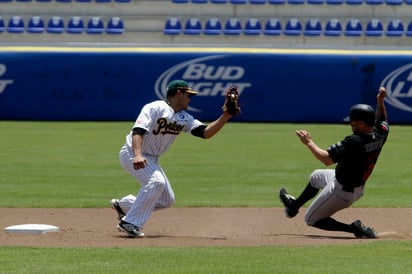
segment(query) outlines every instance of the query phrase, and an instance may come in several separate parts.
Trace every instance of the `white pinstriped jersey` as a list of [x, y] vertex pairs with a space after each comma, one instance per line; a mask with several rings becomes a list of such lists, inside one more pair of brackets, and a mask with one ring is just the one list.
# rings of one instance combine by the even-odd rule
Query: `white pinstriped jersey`
[[[165, 152], [171, 145], [179, 134], [182, 132], [190, 133], [194, 129], [204, 124], [183, 110], [175, 113], [173, 109], [168, 105], [166, 101], [158, 100], [145, 105], [142, 109], [134, 124], [133, 128], [141, 128], [147, 131], [143, 138], [142, 149], [142, 153], [145, 154], [155, 156], [159, 156]], [[132, 130], [126, 137], [126, 144], [130, 149], [132, 146]]]

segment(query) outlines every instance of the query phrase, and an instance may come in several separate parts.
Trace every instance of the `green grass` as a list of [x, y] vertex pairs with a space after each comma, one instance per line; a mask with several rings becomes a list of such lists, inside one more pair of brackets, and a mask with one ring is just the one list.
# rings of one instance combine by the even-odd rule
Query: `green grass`
[[[307, 128], [319, 145], [325, 148], [350, 133], [349, 127], [344, 125], [230, 123], [213, 139], [205, 140], [185, 134], [179, 137], [174, 145], [161, 159], [161, 164], [173, 185], [177, 199], [175, 207], [186, 206], [257, 206], [268, 207], [281, 204], [273, 197], [279, 186], [285, 186], [293, 193], [297, 193], [306, 185], [309, 175], [314, 169], [323, 167], [298, 140], [293, 132], [297, 128]], [[132, 124], [128, 122], [66, 122], [12, 122], [2, 121], [0, 125], [0, 182], [2, 190], [0, 194], [0, 207], [106, 207], [109, 199], [131, 193], [136, 193], [139, 187], [132, 177], [121, 169], [118, 159], [118, 153]], [[412, 135], [412, 126], [392, 126], [390, 136], [375, 170], [368, 183], [366, 195], [354, 206], [391, 207], [412, 207], [410, 180], [412, 172], [409, 158], [412, 153], [412, 147], [409, 140]]]
[[[33, 248], [0, 246], [0, 273], [268, 273], [410, 273], [412, 248], [411, 241], [364, 241], [358, 244], [333, 246], [259, 247], [108, 248]], [[280, 186], [285, 186], [293, 193], [297, 193], [306, 185], [309, 175], [315, 168], [324, 168], [295, 137], [294, 130], [298, 128], [308, 129], [318, 144], [325, 148], [350, 133], [350, 127], [343, 125], [238, 123], [229, 123], [217, 136], [207, 141], [187, 135], [180, 136], [174, 145], [161, 159], [161, 164], [173, 185], [177, 199], [176, 206], [264, 207], [281, 206], [274, 194]], [[119, 165], [118, 152], [133, 122], [18, 122], [0, 121], [0, 207], [106, 207], [109, 199], [138, 191], [138, 186], [131, 176], [124, 172]], [[375, 170], [368, 183], [366, 195], [353, 206], [371, 207], [412, 207], [410, 180], [412, 171], [410, 165], [412, 126], [392, 126], [390, 136]]]
[[288, 247], [215, 247], [194, 248], [190, 247], [182, 248], [92, 248], [83, 249], [63, 248], [42, 248], [0, 247], [0, 273], [7, 273], [143, 273], [220, 273], [224, 274], [231, 273], [237, 274], [242, 273], [372, 273], [409, 273], [412, 268], [410, 257], [412, 246], [411, 242], [394, 241], [389, 244], [384, 242], [374, 242], [359, 244], [332, 246]]

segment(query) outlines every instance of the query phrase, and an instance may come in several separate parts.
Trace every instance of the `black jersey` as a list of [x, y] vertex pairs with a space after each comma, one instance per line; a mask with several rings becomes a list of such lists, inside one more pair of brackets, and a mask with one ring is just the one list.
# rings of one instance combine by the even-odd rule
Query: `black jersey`
[[377, 121], [373, 128], [373, 133], [369, 134], [353, 134], [346, 137], [341, 141], [329, 147], [327, 150], [332, 160], [337, 164], [335, 169], [337, 181], [344, 186], [357, 187], [364, 184], [372, 172], [374, 168], [381, 150], [387, 139], [389, 131], [389, 126], [387, 122], [381, 121]]

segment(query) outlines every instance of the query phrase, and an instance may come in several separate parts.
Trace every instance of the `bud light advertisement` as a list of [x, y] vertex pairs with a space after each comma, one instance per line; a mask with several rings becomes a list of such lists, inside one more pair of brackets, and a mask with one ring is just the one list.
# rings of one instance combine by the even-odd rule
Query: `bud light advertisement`
[[381, 51], [309, 50], [202, 48], [59, 48], [7, 47], [0, 50], [0, 120], [113, 121], [133, 121], [144, 105], [155, 100], [165, 100], [167, 83], [176, 79], [184, 79], [199, 94], [192, 98], [188, 111], [198, 119], [205, 122], [214, 120], [220, 115], [227, 88], [235, 85], [240, 93], [239, 100], [242, 113], [232, 121], [253, 122], [342, 123], [352, 105], [365, 102], [375, 108], [378, 88], [383, 85], [387, 90], [386, 106], [392, 124], [408, 124], [412, 122], [412, 52]]

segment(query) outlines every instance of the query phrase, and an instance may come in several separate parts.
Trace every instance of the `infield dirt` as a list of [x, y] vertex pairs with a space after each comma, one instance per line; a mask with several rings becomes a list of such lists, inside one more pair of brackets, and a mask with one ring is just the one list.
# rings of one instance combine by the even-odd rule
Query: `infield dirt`
[[154, 212], [144, 228], [145, 238], [135, 239], [129, 238], [123, 233], [117, 230], [117, 215], [111, 208], [97, 209], [93, 208], [83, 209], [52, 209], [0, 208], [0, 227], [4, 228], [12, 225], [33, 223], [54, 225], [60, 228], [59, 232], [50, 233], [39, 235], [0, 233], [0, 242], [2, 246], [84, 247], [109, 247], [166, 246], [264, 246], [342, 244], [354, 243], [364, 241], [375, 241], [391, 239], [412, 240], [412, 208], [350, 208], [337, 213], [333, 216], [340, 221], [349, 223], [359, 218], [365, 224], [374, 228], [378, 233], [379, 239], [356, 239], [351, 234], [340, 232], [329, 232], [306, 226], [303, 219], [305, 208], [295, 218], [289, 219], [284, 216], [282, 208], [172, 208]]

